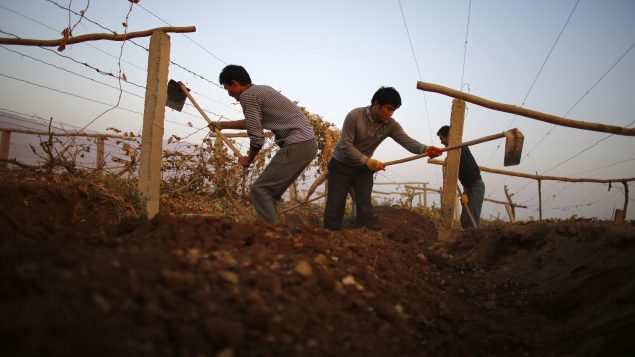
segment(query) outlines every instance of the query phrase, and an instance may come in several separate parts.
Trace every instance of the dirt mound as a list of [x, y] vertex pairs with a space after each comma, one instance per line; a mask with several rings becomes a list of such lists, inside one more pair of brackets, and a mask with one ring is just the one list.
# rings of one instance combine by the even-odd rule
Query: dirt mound
[[0, 246], [0, 343], [7, 355], [220, 355], [224, 356], [333, 355], [376, 356], [467, 355], [627, 355], [635, 352], [631, 331], [635, 330], [635, 232], [632, 226], [618, 226], [597, 222], [540, 223], [493, 226], [458, 234], [455, 243], [436, 244], [436, 225], [430, 218], [400, 209], [376, 210], [377, 231], [349, 229], [334, 233], [316, 227], [318, 218], [311, 222], [299, 216], [287, 216], [287, 224], [273, 226], [259, 222], [236, 222], [222, 217], [161, 215], [150, 221], [112, 212], [123, 207], [116, 199], [90, 193], [91, 188], [71, 179], [8, 179], [0, 180], [3, 195], [0, 201], [0, 229], [5, 233]]

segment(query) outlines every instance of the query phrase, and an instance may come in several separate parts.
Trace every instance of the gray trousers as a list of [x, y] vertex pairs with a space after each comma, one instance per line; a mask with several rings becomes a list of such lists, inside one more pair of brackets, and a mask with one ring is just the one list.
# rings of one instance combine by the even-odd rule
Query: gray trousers
[[298, 178], [309, 163], [314, 159], [317, 152], [317, 144], [315, 139], [288, 145], [279, 149], [257, 180], [251, 186], [252, 203], [259, 217], [266, 222], [273, 224], [278, 223], [278, 217], [276, 207], [282, 195], [294, 181]]

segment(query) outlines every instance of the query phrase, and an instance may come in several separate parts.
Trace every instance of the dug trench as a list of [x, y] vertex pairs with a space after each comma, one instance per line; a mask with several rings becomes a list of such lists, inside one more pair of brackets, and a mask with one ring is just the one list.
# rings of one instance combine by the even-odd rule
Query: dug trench
[[255, 221], [238, 222], [228, 218], [164, 213], [151, 220], [116, 213], [117, 200], [91, 194], [88, 185], [72, 180], [32, 179], [1, 180], [0, 217], [0, 345], [5, 356], [66, 355], [99, 356], [401, 356], [634, 355], [635, 349], [635, 227], [587, 220], [490, 224], [475, 230], [455, 233], [452, 242], [438, 243], [435, 221], [402, 208], [376, 211], [377, 231], [354, 228], [332, 233], [318, 227], [316, 218], [287, 215], [285, 224], [273, 226]]

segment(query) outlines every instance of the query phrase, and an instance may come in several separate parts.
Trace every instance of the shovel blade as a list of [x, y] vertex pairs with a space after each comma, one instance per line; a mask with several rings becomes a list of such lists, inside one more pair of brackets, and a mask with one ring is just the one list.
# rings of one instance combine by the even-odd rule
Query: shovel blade
[[524, 140], [524, 136], [518, 129], [514, 128], [505, 132], [505, 136], [506, 140], [505, 147], [504, 166], [512, 166], [517, 165], [521, 162], [522, 151]]
[[[166, 106], [180, 112], [184, 105], [187, 98], [186, 94], [183, 91], [177, 82], [171, 79], [168, 83], [167, 97], [166, 102]], [[189, 92], [189, 88], [185, 88], [188, 90]]]

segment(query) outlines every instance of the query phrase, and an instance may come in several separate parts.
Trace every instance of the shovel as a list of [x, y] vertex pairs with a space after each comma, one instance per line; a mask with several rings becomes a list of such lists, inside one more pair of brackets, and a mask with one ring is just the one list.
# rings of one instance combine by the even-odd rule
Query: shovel
[[[477, 144], [502, 138], [506, 138], [504, 162], [504, 166], [518, 165], [521, 159], [524, 140], [523, 134], [516, 128], [501, 133], [492, 135], [478, 139], [451, 146], [441, 149], [444, 152]], [[314, 192], [317, 187], [326, 180], [328, 173], [327, 169], [316, 180], [307, 193], [305, 198], [305, 202], [309, 200], [310, 195]], [[411, 157], [383, 163], [387, 166], [410, 161], [428, 156], [425, 152]]]
[[191, 95], [188, 88], [181, 82], [178, 82], [171, 79], [168, 83], [168, 88], [166, 106], [180, 112], [185, 104], [185, 100], [188, 99], [195, 107], [207, 122], [213, 126], [213, 130], [233, 152], [236, 156], [240, 157], [244, 156], [240, 152], [226, 136], [222, 134], [220, 130], [214, 126], [212, 122]]
[[[520, 162], [524, 140], [523, 134], [516, 128], [497, 134], [495, 134], [478, 139], [473, 140], [454, 145], [441, 149], [442, 152], [453, 150], [481, 143], [499, 139], [504, 137], [506, 140], [505, 147], [504, 166], [509, 166], [518, 165]], [[397, 164], [414, 160], [429, 156], [425, 153], [398, 160], [386, 162], [383, 164], [386, 166]]]

